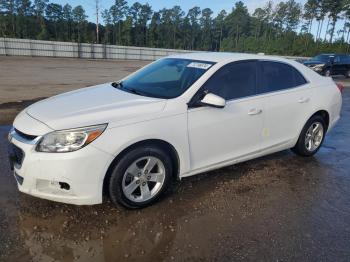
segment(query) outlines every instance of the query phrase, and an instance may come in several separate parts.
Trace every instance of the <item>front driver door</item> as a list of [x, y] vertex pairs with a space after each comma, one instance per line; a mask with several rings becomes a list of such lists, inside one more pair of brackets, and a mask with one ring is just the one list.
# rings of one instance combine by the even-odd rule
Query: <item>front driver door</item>
[[191, 155], [191, 167], [192, 171], [205, 168], [209, 168], [213, 165], [228, 161], [254, 153], [260, 149], [262, 137], [261, 138], [264, 116], [264, 101], [256, 95], [257, 75], [257, 61], [245, 61], [232, 63], [225, 66], [220, 69], [206, 82], [197, 95], [201, 96], [201, 92], [212, 93], [220, 96], [226, 99], [226, 106], [220, 109], [207, 106], [203, 107], [190, 107], [188, 111], [188, 123], [189, 139]]

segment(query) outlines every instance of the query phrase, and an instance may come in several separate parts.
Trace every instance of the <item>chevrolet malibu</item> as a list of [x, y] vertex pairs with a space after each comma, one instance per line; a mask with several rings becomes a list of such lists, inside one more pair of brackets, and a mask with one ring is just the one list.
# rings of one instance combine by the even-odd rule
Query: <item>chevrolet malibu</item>
[[10, 159], [14, 175], [20, 191], [37, 197], [70, 204], [89, 205], [101, 203], [105, 191], [114, 203], [130, 208], [141, 208], [156, 202], [171, 185], [171, 181], [256, 158], [282, 150], [291, 149], [298, 155], [306, 157], [314, 155], [320, 149], [326, 133], [339, 121], [342, 101], [340, 85], [336, 85], [331, 79], [319, 75], [300, 63], [282, 58], [243, 54], [217, 53], [192, 53], [172, 56], [158, 60], [119, 81], [82, 89], [55, 96], [32, 105], [18, 115], [9, 134], [10, 146]]

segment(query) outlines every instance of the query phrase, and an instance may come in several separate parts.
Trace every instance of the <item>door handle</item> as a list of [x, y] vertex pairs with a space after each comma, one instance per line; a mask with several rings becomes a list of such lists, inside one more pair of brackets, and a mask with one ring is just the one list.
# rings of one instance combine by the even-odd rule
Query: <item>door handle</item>
[[310, 98], [301, 98], [297, 101], [300, 103], [306, 103], [310, 101]]
[[264, 111], [261, 109], [251, 109], [248, 113], [248, 115], [257, 115], [262, 113]]

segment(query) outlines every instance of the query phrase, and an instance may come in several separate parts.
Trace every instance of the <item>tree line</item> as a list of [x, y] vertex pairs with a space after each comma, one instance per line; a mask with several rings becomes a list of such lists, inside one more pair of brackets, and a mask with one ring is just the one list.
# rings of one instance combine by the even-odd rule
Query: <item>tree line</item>
[[186, 12], [179, 6], [154, 11], [150, 5], [137, 2], [130, 5], [124, 0], [116, 0], [112, 6], [98, 13], [104, 23], [98, 24], [88, 21], [84, 7], [80, 5], [73, 7], [69, 4], [62, 5], [44, 0], [0, 0], [0, 37], [9, 37], [48, 40], [111, 44], [118, 45], [197, 50], [247, 52], [304, 56], [310, 56], [323, 52], [349, 53], [350, 19], [350, 0], [309, 0], [303, 5], [293, 0], [282, 1], [275, 5], [270, 1], [250, 14], [246, 5], [241, 1], [235, 2], [230, 13], [223, 10], [215, 15], [210, 8], [202, 9], [196, 6]]

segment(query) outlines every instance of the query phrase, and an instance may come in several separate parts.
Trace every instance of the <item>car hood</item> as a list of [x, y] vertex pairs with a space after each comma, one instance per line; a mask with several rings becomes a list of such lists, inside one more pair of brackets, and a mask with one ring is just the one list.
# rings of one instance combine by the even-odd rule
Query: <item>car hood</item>
[[116, 123], [125, 120], [131, 120], [137, 118], [142, 118], [154, 116], [156, 112], [162, 111], [166, 104], [166, 100], [141, 96], [123, 91], [112, 87], [110, 83], [81, 89], [56, 96], [38, 102], [27, 108], [26, 112], [32, 117], [45, 124], [55, 130], [59, 130], [71, 128], [87, 126], [105, 123]]

